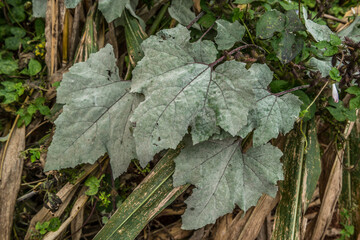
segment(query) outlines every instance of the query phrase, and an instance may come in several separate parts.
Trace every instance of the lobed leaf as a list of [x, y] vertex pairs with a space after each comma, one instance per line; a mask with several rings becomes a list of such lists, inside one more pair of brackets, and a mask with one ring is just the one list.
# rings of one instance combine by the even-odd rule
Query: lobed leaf
[[229, 49], [233, 47], [235, 43], [241, 41], [243, 36], [244, 36], [245, 30], [244, 26], [243, 26], [237, 21], [235, 21], [234, 24], [222, 19], [220, 19], [216, 21], [217, 27], [217, 36], [215, 37], [215, 41], [218, 46], [219, 51], [220, 50], [224, 50]]
[[[171, 17], [178, 21], [181, 25], [187, 26], [195, 17], [195, 13], [190, 10], [192, 9], [190, 9], [193, 5], [194, 4], [192, 0], [173, 0], [170, 7], [169, 7], [168, 11]], [[196, 23], [192, 26], [197, 29], [201, 29], [200, 28], [199, 24]]]
[[108, 44], [98, 52], [90, 55], [89, 59], [85, 62], [75, 64], [68, 73], [65, 73], [61, 84], [58, 89], [57, 102], [64, 104], [63, 111], [55, 122], [57, 128], [51, 145], [48, 150], [47, 160], [44, 171], [72, 167], [82, 163], [93, 163], [101, 156], [107, 152], [111, 159], [115, 178], [125, 171], [131, 159], [136, 158], [134, 140], [131, 133], [131, 124], [129, 120], [133, 110], [140, 101], [139, 97], [128, 92], [131, 83], [120, 79], [112, 46]]
[[267, 142], [271, 139], [277, 137], [279, 133], [287, 134], [293, 127], [293, 125], [299, 114], [302, 103], [298, 98], [298, 97], [292, 94], [287, 94], [280, 96], [271, 93], [267, 88], [272, 79], [272, 72], [266, 65], [254, 64], [250, 70], [254, 74], [262, 75], [259, 78], [259, 82], [254, 84], [254, 91], [256, 98], [256, 106], [250, 113], [248, 125], [238, 133], [240, 136], [244, 137], [255, 128], [253, 138], [253, 142], [254, 146], [258, 146]]
[[235, 138], [230, 138], [223, 140], [215, 140], [203, 142], [199, 144], [185, 148], [175, 160], [176, 166], [174, 177], [174, 186], [179, 186], [189, 182], [197, 187], [193, 191], [192, 195], [186, 200], [187, 205], [187, 209], [182, 218], [183, 222], [182, 229], [196, 229], [215, 222], [217, 218], [232, 211], [236, 204], [245, 211], [251, 206], [255, 205], [259, 197], [264, 193], [274, 196], [277, 190], [276, 182], [282, 179], [282, 167], [279, 160], [282, 154], [280, 150], [268, 144], [251, 149], [244, 154], [241, 148], [241, 141]]
[[203, 119], [201, 123], [204, 127], [200, 130], [196, 122], [197, 117], [206, 115], [209, 126], [214, 126], [214, 123], [234, 135], [246, 124], [248, 112], [255, 102], [252, 86], [258, 79], [254, 78], [246, 68], [246, 64], [234, 61], [229, 61], [220, 65], [214, 70], [210, 63], [215, 61], [217, 52], [214, 44], [208, 41], [189, 43], [190, 35], [188, 30], [180, 25], [173, 29], [162, 31], [144, 41], [142, 45], [145, 55], [133, 72], [133, 78], [132, 91], [145, 94], [145, 100], [135, 111], [131, 121], [136, 122], [136, 127], [134, 131], [137, 153], [140, 161], [144, 165], [153, 158], [153, 155], [164, 149], [170, 148], [174, 149], [188, 131], [189, 124], [196, 127], [194, 141], [198, 142], [208, 139], [217, 129], [205, 127]]

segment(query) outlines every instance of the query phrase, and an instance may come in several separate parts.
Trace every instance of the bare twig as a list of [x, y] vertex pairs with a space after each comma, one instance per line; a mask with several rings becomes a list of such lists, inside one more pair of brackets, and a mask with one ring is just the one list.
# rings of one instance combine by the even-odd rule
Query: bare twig
[[277, 96], [281, 96], [288, 93], [296, 91], [302, 89], [308, 88], [311, 86], [309, 85], [304, 85], [296, 87], [280, 92], [271, 94]]
[[235, 54], [235, 53], [247, 48], [252, 47], [258, 48], [259, 49], [263, 51], [264, 51], [264, 49], [254, 44], [249, 44], [241, 46], [237, 48], [236, 48], [229, 52], [225, 55], [221, 57], [212, 63], [208, 65], [210, 66], [208, 67], [212, 67], [211, 68], [215, 66], [221, 62], [227, 57], [225, 56], [229, 56]]
[[190, 29], [194, 23], [195, 24], [205, 13], [203, 11], [201, 12], [191, 21], [189, 25], [187, 25], [187, 29]]
[[216, 22], [214, 22], [204, 33], [199, 39], [198, 41], [201, 41], [206, 34], [213, 28]]
[[342, 19], [340, 19], [328, 14], [323, 14], [323, 17], [331, 20], [345, 24], [347, 23], [347, 21]]

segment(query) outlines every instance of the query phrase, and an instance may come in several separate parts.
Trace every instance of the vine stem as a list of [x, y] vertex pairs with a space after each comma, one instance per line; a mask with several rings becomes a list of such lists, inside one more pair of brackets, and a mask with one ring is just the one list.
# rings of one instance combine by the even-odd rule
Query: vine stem
[[212, 68], [224, 60], [226, 56], [231, 55], [232, 55], [237, 52], [246, 48], [253, 47], [257, 48], [263, 51], [264, 51], [264, 49], [254, 44], [246, 44], [248, 45], [244, 45], [232, 50], [232, 51], [229, 52], [225, 55], [224, 55], [212, 63], [208, 66]]
[[[216, 22], [214, 22], [204, 33], [199, 39], [198, 41], [201, 41], [206, 34], [213, 28]], [[219, 19], [219, 18], [220, 17], [216, 18]]]
[[205, 13], [203, 11], [199, 13], [189, 24], [186, 28], [189, 29], [193, 26], [192, 25], [196, 23]]
[[305, 110], [305, 112], [309, 110], [310, 108], [314, 103], [323, 91], [328, 84], [329, 82], [328, 80], [321, 89], [317, 95], [314, 99], [308, 106]]

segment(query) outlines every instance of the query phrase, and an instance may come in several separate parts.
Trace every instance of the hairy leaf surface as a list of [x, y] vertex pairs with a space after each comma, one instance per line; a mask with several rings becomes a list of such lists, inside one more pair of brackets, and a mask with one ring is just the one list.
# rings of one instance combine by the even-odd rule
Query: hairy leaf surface
[[89, 59], [85, 62], [75, 64], [68, 73], [65, 73], [57, 94], [57, 102], [64, 104], [63, 111], [55, 122], [56, 126], [56, 131], [51, 146], [49, 147], [45, 169], [46, 171], [56, 169], [60, 169], [75, 166], [82, 163], [93, 163], [101, 156], [107, 152], [110, 156], [114, 172], [114, 177], [119, 176], [122, 172], [126, 170], [131, 159], [136, 158], [135, 151], [134, 140], [131, 133], [131, 125], [129, 118], [133, 110], [139, 102], [140, 98], [128, 92], [131, 82], [120, 81], [120, 79], [112, 46], [108, 44], [97, 53], [90, 55]]
[[175, 159], [176, 167], [174, 178], [174, 186], [179, 186], [189, 182], [197, 187], [193, 191], [192, 195], [186, 200], [187, 205], [187, 209], [182, 218], [183, 222], [182, 228], [187, 229], [196, 229], [215, 222], [217, 218], [232, 211], [236, 204], [245, 211], [250, 207], [256, 204], [259, 197], [264, 193], [274, 196], [277, 190], [276, 182], [282, 179], [282, 168], [279, 160], [282, 154], [280, 150], [269, 144], [250, 149], [247, 153], [242, 153], [241, 142], [235, 138], [229, 138], [221, 141], [219, 140], [208, 141], [183, 149], [179, 156]]
[[321, 60], [313, 57], [308, 61], [307, 66], [313, 69], [313, 71], [318, 71], [320, 72], [322, 77], [330, 76], [329, 75], [329, 73], [332, 68], [331, 58], [330, 57], [323, 60]]
[[271, 139], [277, 137], [280, 132], [284, 134], [290, 131], [293, 127], [293, 125], [299, 114], [302, 103], [298, 98], [298, 97], [292, 94], [286, 94], [282, 96], [279, 96], [270, 92], [267, 88], [272, 80], [273, 75], [270, 69], [266, 65], [254, 64], [250, 70], [255, 75], [260, 75], [263, 77], [259, 77], [259, 81], [254, 87], [254, 92], [256, 96], [256, 106], [250, 113], [248, 126], [242, 129], [239, 133], [240, 136], [245, 137], [254, 128], [253, 142], [254, 146], [258, 146], [267, 142]]
[[215, 38], [215, 42], [217, 43], [218, 47], [219, 50], [223, 50], [232, 48], [236, 42], [241, 41], [243, 36], [244, 36], [245, 30], [244, 26], [243, 26], [237, 21], [236, 20], [233, 24], [225, 20], [220, 19], [216, 21], [218, 34]]
[[317, 42], [324, 41], [330, 41], [330, 35], [333, 34], [333, 33], [328, 26], [324, 25], [321, 25], [316, 23], [311, 20], [308, 19], [308, 15], [306, 10], [303, 6], [303, 14], [305, 23], [305, 27], [306, 27], [308, 32], [312, 35]]
[[[215, 61], [217, 52], [214, 44], [208, 41], [189, 43], [190, 35], [188, 30], [180, 25], [176, 28], [162, 31], [144, 41], [142, 45], [145, 55], [133, 72], [132, 92], [144, 93], [146, 99], [136, 110], [131, 120], [137, 124], [134, 132], [139, 160], [144, 164], [151, 160], [154, 154], [164, 149], [176, 147], [188, 130], [188, 125], [196, 126], [194, 142], [206, 140], [217, 130], [210, 127], [214, 123], [234, 135], [247, 123], [248, 112], [255, 102], [252, 86], [259, 79], [247, 77], [251, 72], [245, 68], [246, 64], [234, 61], [229, 61], [217, 66], [215, 70], [210, 64]], [[209, 125], [202, 123], [203, 127], [199, 129], [196, 118], [200, 115], [207, 118], [200, 121], [206, 121]]]
[[[181, 24], [187, 26], [195, 17], [195, 13], [190, 9], [193, 5], [194, 4], [192, 0], [173, 0], [171, 5], [168, 10], [171, 17], [178, 21]], [[196, 23], [192, 26], [198, 29], [200, 29], [200, 25]]]
[[47, 0], [33, 0], [32, 3], [33, 16], [39, 18], [45, 18], [46, 16]]

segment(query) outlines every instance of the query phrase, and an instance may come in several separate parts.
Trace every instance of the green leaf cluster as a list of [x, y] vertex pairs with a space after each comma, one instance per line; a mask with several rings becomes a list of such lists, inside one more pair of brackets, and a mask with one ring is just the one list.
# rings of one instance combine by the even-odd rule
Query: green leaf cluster
[[89, 187], [88, 188], [88, 189], [85, 193], [86, 195], [91, 196], [96, 195], [98, 193], [100, 186], [100, 184], [105, 175], [103, 174], [99, 179], [94, 176], [89, 177], [85, 182], [85, 186]]
[[329, 101], [329, 106], [327, 107], [326, 108], [337, 121], [341, 122], [346, 120], [355, 121], [356, 119], [356, 110], [354, 109], [350, 109], [345, 107], [342, 101], [340, 101], [337, 103], [334, 102], [332, 98]]
[[0, 84], [3, 85], [3, 89], [0, 88], [0, 97], [3, 97], [3, 99], [2, 103], [5, 104], [9, 104], [18, 101], [20, 96], [22, 96], [25, 90], [25, 89], [22, 83], [20, 82], [4, 81]]
[[25, 108], [22, 108], [17, 111], [17, 114], [19, 114], [20, 118], [18, 122], [18, 126], [20, 126], [23, 124], [25, 124], [25, 126], [28, 126], [31, 122], [34, 114], [38, 112], [42, 115], [47, 116], [51, 115], [51, 113], [49, 107], [45, 105], [45, 98], [43, 97], [39, 97], [37, 98]]
[[353, 86], [348, 88], [347, 87], [346, 92], [354, 95], [355, 95], [355, 97], [351, 99], [350, 100], [349, 105], [350, 109], [359, 109], [360, 107], [360, 88], [356, 86]]
[[[272, 38], [272, 45], [276, 53], [276, 56], [280, 59], [283, 64], [287, 63], [294, 59], [301, 51], [304, 44], [303, 37], [296, 33], [305, 29], [295, 10], [288, 10], [285, 14], [273, 8], [272, 10], [265, 12], [259, 19], [256, 24], [256, 36], [261, 39], [267, 39]], [[281, 36], [275, 36], [275, 33], [279, 33]]]
[[52, 218], [48, 221], [42, 222], [44, 223], [37, 222], [35, 226], [35, 229], [42, 235], [43, 235], [50, 231], [54, 232], [59, 229], [60, 225], [61, 227], [61, 222], [59, 218], [57, 217], [53, 217], [55, 218]]

